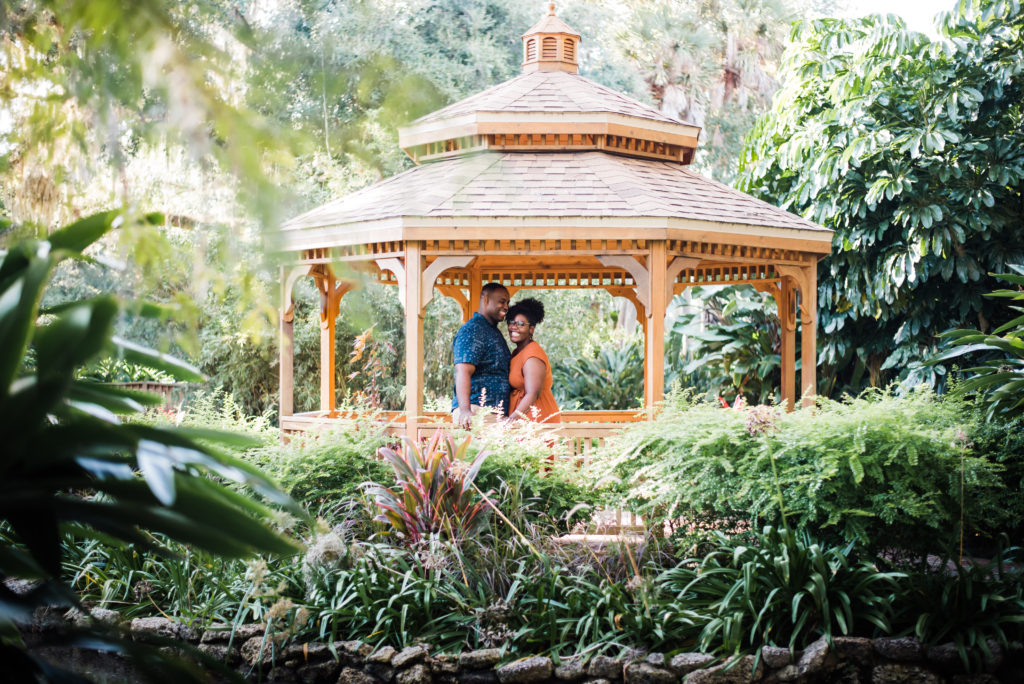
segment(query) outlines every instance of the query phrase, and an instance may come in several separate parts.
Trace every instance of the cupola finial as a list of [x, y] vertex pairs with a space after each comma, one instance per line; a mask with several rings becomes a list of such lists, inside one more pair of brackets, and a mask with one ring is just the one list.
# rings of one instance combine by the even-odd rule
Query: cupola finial
[[522, 68], [524, 73], [536, 71], [560, 71], [578, 73], [578, 49], [580, 41], [580, 35], [556, 16], [555, 2], [549, 2], [547, 14], [523, 35], [523, 63]]

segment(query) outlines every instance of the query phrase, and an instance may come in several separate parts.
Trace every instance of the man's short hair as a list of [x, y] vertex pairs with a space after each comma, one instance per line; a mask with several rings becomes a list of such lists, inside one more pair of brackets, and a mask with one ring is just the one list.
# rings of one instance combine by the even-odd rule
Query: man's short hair
[[484, 285], [481, 290], [481, 297], [485, 297], [498, 290], [503, 290], [507, 291], [507, 288], [502, 284], [498, 282], [491, 282]]

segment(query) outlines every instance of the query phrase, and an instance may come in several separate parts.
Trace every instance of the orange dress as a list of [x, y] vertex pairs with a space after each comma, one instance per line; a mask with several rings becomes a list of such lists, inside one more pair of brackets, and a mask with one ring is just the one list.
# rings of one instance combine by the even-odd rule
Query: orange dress
[[550, 363], [544, 351], [537, 342], [531, 341], [520, 351], [514, 354], [511, 359], [509, 383], [511, 387], [510, 403], [509, 410], [514, 411], [525, 395], [525, 380], [523, 370], [525, 362], [531, 358], [537, 358], [545, 364], [545, 375], [540, 393], [531, 408], [535, 408], [539, 411], [535, 419], [532, 410], [526, 412], [526, 417], [532, 420], [549, 423], [560, 422], [560, 412], [552, 392], [553, 380]]

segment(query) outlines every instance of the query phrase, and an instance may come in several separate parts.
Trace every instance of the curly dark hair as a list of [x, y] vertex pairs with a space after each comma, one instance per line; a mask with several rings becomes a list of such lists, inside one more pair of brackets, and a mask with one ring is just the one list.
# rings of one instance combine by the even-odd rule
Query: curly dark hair
[[537, 325], [543, 321], [545, 313], [544, 305], [539, 301], [533, 298], [526, 298], [517, 302], [509, 308], [506, 314], [505, 320], [508, 321], [514, 320], [515, 316], [519, 314], [524, 315], [531, 325]]

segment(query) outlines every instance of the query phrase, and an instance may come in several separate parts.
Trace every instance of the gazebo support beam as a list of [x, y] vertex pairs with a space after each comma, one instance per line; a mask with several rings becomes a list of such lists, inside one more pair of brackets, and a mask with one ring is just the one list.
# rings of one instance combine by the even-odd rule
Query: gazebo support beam
[[796, 407], [795, 343], [795, 301], [796, 297], [792, 280], [788, 278], [782, 278], [777, 282], [755, 285], [755, 289], [771, 294], [776, 301], [780, 330], [780, 365], [781, 383], [780, 392], [781, 400], [787, 411], [793, 411]]
[[320, 317], [321, 336], [320, 349], [321, 353], [320, 376], [320, 410], [328, 415], [332, 415], [336, 407], [335, 378], [336, 360], [335, 337], [336, 324], [341, 299], [352, 287], [351, 283], [337, 280], [329, 266], [325, 266], [316, 277], [321, 296]]
[[669, 285], [668, 276], [667, 244], [663, 239], [651, 243], [647, 266], [649, 275], [648, 305], [646, 310], [647, 322], [645, 334], [645, 408], [651, 408], [664, 399], [664, 348], [665, 318], [668, 302]]
[[817, 361], [816, 342], [817, 320], [817, 261], [801, 267], [779, 265], [777, 268], [780, 275], [795, 282], [799, 290], [799, 307], [801, 319], [801, 373], [802, 403], [804, 407], [813, 406], [816, 392], [816, 369]]
[[405, 355], [406, 367], [406, 436], [413, 440], [418, 440], [419, 423], [423, 414], [423, 316], [425, 296], [423, 282], [424, 270], [421, 243], [417, 241], [407, 241], [404, 260], [405, 272], [404, 287], [406, 347]]
[[294, 412], [294, 305], [292, 295], [294, 284], [298, 278], [310, 272], [310, 266], [300, 266], [291, 268], [281, 268], [280, 342], [279, 347], [279, 387], [280, 395], [279, 416], [291, 416]]

